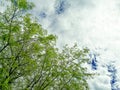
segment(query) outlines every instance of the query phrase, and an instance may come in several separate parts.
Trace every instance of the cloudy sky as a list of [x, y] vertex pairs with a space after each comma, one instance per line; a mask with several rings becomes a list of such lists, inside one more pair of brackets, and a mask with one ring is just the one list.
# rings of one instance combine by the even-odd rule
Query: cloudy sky
[[[89, 69], [100, 74], [100, 75], [95, 77], [95, 78], [88, 81], [89, 82], [90, 90], [120, 90], [120, 46], [120, 0], [29, 0], [34, 2], [36, 6], [32, 11], [32, 14], [36, 16], [38, 19], [43, 28], [47, 29], [49, 33], [52, 33], [57, 35], [58, 36], [58, 40], [57, 44], [59, 48], [60, 47], [66, 44], [70, 45], [70, 46], [77, 42], [80, 47], [88, 47], [90, 50], [90, 54], [91, 62], [89, 66], [88, 65]], [[0, 7], [1, 12], [4, 9]]]
[[91, 65], [90, 69], [95, 72], [100, 73], [100, 75], [95, 77], [95, 78], [88, 81], [90, 86], [91, 90], [120, 90], [120, 77], [118, 77], [120, 74], [120, 23], [120, 1], [118, 0], [33, 0], [36, 6], [32, 12], [35, 16], [37, 16], [40, 23], [42, 24], [43, 28], [47, 29], [50, 33], [56, 34], [58, 37], [58, 46], [62, 46], [65, 44], [69, 44], [70, 46], [77, 42], [79, 46], [84, 47], [89, 47], [91, 51], [90, 55], [91, 61]]
[[62, 46], [65, 44], [73, 45], [76, 41], [80, 47], [89, 47], [91, 51], [90, 55], [91, 61], [91, 67], [90, 69], [95, 72], [100, 73], [100, 75], [95, 77], [95, 78], [88, 81], [90, 86], [91, 90], [120, 90], [120, 62], [120, 11], [120, 1], [118, 0], [34, 0], [34, 2], [36, 6], [32, 12], [34, 15], [38, 17], [40, 23], [42, 24], [43, 28], [47, 29], [50, 33], [56, 34], [58, 37], [58, 46]]

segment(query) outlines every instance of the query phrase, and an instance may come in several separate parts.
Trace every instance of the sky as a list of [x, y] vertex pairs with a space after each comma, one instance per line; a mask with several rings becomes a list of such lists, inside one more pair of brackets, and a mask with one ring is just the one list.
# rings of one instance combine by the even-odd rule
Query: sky
[[43, 27], [44, 28], [48, 30], [48, 32], [55, 34], [58, 36], [58, 40], [57, 45], [60, 47], [66, 44], [70, 45], [71, 46], [75, 43], [76, 43], [81, 47], [87, 47], [90, 49], [90, 53], [91, 65], [87, 66], [94, 72], [96, 72], [100, 74], [93, 79], [89, 80], [88, 81], [90, 88], [90, 90], [120, 90], [120, 76], [119, 78], [120, 72], [120, 46], [120, 1], [118, 0], [36, 0], [32, 1], [34, 2], [36, 6], [32, 12], [35, 16], [37, 16], [39, 21]]
[[[31, 11], [32, 14], [36, 16], [38, 20], [44, 29], [48, 30], [49, 33], [52, 33], [58, 36], [57, 46], [60, 47], [65, 46], [63, 45], [67, 44], [71, 46], [75, 43], [76, 43], [81, 47], [88, 47], [90, 50], [90, 57], [91, 61], [88, 67], [91, 72], [95, 72], [100, 74], [99, 75], [92, 79], [88, 80], [89, 86], [90, 86], [90, 90], [120, 90], [120, 53], [120, 24], [120, 1], [118, 0], [29, 0], [34, 2], [36, 7]], [[0, 7], [0, 10], [3, 11], [3, 7]]]

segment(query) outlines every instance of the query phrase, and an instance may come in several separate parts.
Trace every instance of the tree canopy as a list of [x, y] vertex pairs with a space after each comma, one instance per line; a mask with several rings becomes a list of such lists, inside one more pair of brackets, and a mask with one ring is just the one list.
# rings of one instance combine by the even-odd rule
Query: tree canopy
[[10, 4], [6, 9], [5, 11], [0, 13], [0, 90], [89, 90], [89, 85], [88, 87], [87, 79], [91, 77], [93, 74], [87, 72], [87, 68], [86, 68], [82, 65], [90, 60], [86, 57], [89, 51], [87, 48], [79, 49], [76, 44], [72, 47], [68, 47], [66, 44], [61, 51], [57, 48], [56, 47], [56, 41], [57, 37], [56, 36], [52, 34], [48, 34], [46, 30], [44, 30], [40, 24], [33, 18], [32, 19], [32, 15], [27, 12], [29, 10], [33, 8], [34, 4], [30, 2], [27, 2], [27, 0], [7, 0]]

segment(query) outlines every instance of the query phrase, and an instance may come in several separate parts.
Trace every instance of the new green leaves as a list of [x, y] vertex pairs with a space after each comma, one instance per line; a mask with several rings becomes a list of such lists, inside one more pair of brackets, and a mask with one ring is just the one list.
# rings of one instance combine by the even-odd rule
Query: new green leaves
[[27, 10], [32, 9], [29, 7], [34, 5], [32, 4], [26, 0], [9, 0], [7, 1], [11, 1], [11, 6], [6, 9], [8, 10], [1, 14], [3, 17], [0, 16], [0, 89], [3, 90], [32, 90], [30, 89], [39, 90], [89, 90], [88, 85], [86, 79], [87, 79], [93, 75], [89, 73], [87, 73], [87, 70], [83, 65], [88, 62], [88, 58], [85, 56], [87, 55], [89, 50], [85, 48], [86, 49], [79, 49], [76, 44], [72, 47], [65, 46], [61, 52], [60, 52], [58, 48], [56, 48], [56, 41], [57, 37], [56, 36], [52, 34], [48, 34], [47, 31], [42, 28], [40, 24], [33, 19], [30, 14], [24, 14], [23, 15], [22, 10]]
[[11, 2], [14, 6], [19, 8], [20, 9], [28, 10], [33, 8], [34, 6], [34, 4], [30, 2], [29, 2], [26, 0], [11, 0]]

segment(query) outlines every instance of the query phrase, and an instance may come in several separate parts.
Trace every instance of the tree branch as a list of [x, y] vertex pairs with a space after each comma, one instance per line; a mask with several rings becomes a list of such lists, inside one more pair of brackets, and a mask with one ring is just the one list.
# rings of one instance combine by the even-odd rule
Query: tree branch
[[43, 87], [41, 90], [43, 90], [54, 81], [57, 77], [59, 75], [55, 75], [57, 76], [55, 77]]
[[8, 42], [0, 51], [0, 54], [9, 44]]
[[39, 78], [35, 81], [35, 77], [27, 87], [28, 89], [30, 86], [31, 89], [38, 83], [41, 78], [43, 73], [42, 73], [44, 68], [46, 56], [46, 55], [45, 53], [45, 58], [43, 60], [42, 68], [41, 69]]

